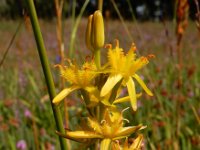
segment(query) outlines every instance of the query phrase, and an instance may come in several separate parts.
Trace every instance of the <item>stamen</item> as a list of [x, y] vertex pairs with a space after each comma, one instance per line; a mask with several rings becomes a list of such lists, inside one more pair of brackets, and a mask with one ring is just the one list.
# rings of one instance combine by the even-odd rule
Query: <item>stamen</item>
[[106, 123], [106, 120], [102, 120], [101, 123], [101, 124]]
[[130, 49], [131, 50], [134, 52], [137, 50], [136, 46], [133, 42]]
[[124, 118], [121, 120], [128, 122], [126, 123], [130, 123], [130, 121], [128, 119]]
[[131, 107], [128, 107], [122, 110], [122, 114], [127, 110]]

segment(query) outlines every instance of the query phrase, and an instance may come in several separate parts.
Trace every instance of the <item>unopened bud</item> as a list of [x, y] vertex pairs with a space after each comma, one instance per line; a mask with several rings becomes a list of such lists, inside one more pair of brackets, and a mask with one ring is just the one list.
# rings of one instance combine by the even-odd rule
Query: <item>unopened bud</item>
[[92, 45], [92, 31], [93, 19], [93, 15], [90, 15], [88, 19], [88, 21], [86, 31], [86, 35], [85, 39], [86, 45], [89, 50], [93, 51], [94, 49]]
[[103, 47], [104, 43], [104, 24], [103, 17], [101, 11], [97, 10], [97, 12], [96, 10], [93, 17], [93, 21], [92, 32], [93, 32], [92, 41], [94, 49], [99, 49], [99, 48]]

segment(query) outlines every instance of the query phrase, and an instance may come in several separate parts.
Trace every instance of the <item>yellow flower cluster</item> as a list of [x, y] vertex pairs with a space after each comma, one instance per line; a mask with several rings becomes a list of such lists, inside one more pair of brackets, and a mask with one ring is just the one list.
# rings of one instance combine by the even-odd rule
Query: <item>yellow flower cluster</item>
[[[124, 50], [119, 45], [119, 41], [116, 39], [116, 47], [113, 49], [111, 44], [107, 45], [108, 50], [107, 54], [108, 60], [105, 65], [101, 66], [99, 59], [100, 58], [99, 53], [95, 53], [97, 48], [97, 52], [103, 46], [104, 40], [104, 33], [98, 33], [97, 27], [102, 30], [98, 32], [104, 32], [103, 27], [102, 15], [98, 11], [89, 17], [88, 25], [86, 33], [86, 43], [93, 53], [94, 57], [98, 57], [98, 59], [87, 61], [80, 67], [76, 64], [71, 62], [66, 66], [57, 65], [60, 71], [61, 75], [70, 85], [59, 93], [53, 100], [54, 105], [61, 103], [60, 102], [68, 95], [76, 90], [80, 90], [82, 95], [81, 97], [85, 102], [87, 110], [88, 110], [87, 125], [83, 130], [71, 131], [66, 129], [66, 134], [62, 134], [57, 132], [60, 136], [77, 141], [85, 142], [88, 139], [93, 139], [98, 142], [100, 138], [100, 143], [99, 145], [101, 150], [116, 149], [126, 149], [124, 150], [140, 149], [143, 137], [140, 133], [131, 145], [127, 143], [127, 137], [136, 132], [145, 128], [146, 126], [141, 125], [124, 127], [125, 118], [123, 118], [122, 111], [119, 110], [116, 104], [130, 101], [133, 110], [137, 111], [137, 98], [142, 94], [136, 94], [135, 80], [136, 80], [149, 96], [153, 96], [152, 92], [147, 87], [141, 78], [136, 72], [149, 63], [148, 58], [155, 56], [151, 55], [148, 57], [141, 57], [137, 58], [135, 44], [132, 45], [129, 51], [125, 54]], [[127, 87], [128, 92], [128, 96], [119, 97], [122, 88]], [[120, 145], [118, 141], [122, 139], [126, 139], [124, 145]]]

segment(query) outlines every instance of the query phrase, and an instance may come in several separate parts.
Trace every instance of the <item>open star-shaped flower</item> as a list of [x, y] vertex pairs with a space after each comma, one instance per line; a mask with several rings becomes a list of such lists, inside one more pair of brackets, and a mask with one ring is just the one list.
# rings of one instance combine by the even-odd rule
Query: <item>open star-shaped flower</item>
[[109, 73], [109, 76], [103, 87], [102, 87], [100, 95], [103, 96], [107, 95], [119, 81], [122, 81], [122, 85], [128, 86], [127, 87], [131, 105], [134, 111], [136, 111], [137, 107], [135, 84], [133, 78], [138, 82], [148, 95], [153, 96], [152, 92], [149, 90], [139, 75], [136, 74], [136, 72], [145, 66], [149, 62], [147, 57], [142, 57], [136, 58], [136, 54], [135, 52], [136, 48], [134, 44], [133, 43], [131, 47], [127, 54], [125, 56], [123, 49], [119, 47], [119, 42], [120, 41], [116, 40], [116, 47], [112, 50], [112, 45], [108, 45], [108, 64], [106, 64], [106, 68], [104, 72]]
[[120, 112], [116, 110], [106, 109], [104, 113], [103, 118], [100, 122], [94, 118], [90, 117], [87, 118], [88, 122], [87, 124], [89, 128], [89, 130], [69, 131], [67, 129], [66, 134], [62, 134], [58, 132], [57, 133], [61, 136], [66, 138], [71, 139], [78, 141], [85, 139], [101, 139], [101, 147], [109, 147], [109, 146], [111, 143], [113, 141], [127, 137], [132, 134], [136, 132], [145, 128], [147, 127], [142, 125], [124, 127], [124, 125], [123, 121], [125, 120], [122, 115], [122, 112]]
[[71, 84], [70, 86], [64, 89], [53, 99], [53, 103], [58, 103], [64, 99], [68, 94], [75, 90], [80, 89], [86, 89], [90, 87], [94, 87], [92, 85], [92, 83], [97, 74], [96, 69], [97, 69], [95, 64], [94, 61], [89, 62], [85, 62], [81, 68], [79, 70], [79, 67], [75, 64], [73, 64], [70, 60], [69, 62], [69, 66], [65, 66], [57, 65], [59, 67], [61, 75], [64, 79]]

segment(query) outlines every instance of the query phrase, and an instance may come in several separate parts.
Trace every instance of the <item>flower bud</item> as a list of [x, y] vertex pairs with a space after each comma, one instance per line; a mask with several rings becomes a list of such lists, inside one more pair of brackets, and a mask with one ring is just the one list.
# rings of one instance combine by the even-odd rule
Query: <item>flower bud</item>
[[93, 15], [90, 15], [88, 19], [88, 21], [86, 31], [85, 39], [86, 45], [89, 50], [94, 51], [94, 49], [92, 45], [92, 31], [93, 19]]
[[92, 38], [92, 40], [93, 46], [95, 50], [100, 48], [103, 47], [104, 43], [104, 24], [103, 17], [101, 11], [97, 10], [98, 11], [95, 11], [93, 18], [92, 35], [93, 33]]

